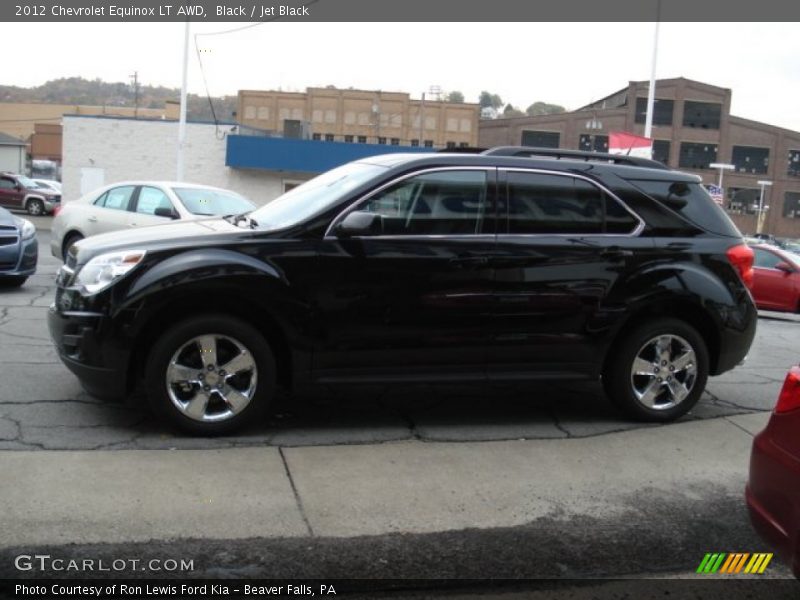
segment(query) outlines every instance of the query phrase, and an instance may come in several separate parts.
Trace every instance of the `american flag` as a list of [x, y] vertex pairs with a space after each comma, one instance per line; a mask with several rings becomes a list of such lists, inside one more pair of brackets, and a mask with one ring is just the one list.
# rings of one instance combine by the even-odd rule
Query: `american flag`
[[711, 184], [706, 186], [709, 194], [714, 201], [719, 205], [724, 205], [723, 188], [716, 185]]

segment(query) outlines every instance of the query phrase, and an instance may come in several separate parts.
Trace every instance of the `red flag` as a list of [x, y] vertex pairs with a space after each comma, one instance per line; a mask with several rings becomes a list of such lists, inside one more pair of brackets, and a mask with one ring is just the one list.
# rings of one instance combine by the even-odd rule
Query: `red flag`
[[609, 153], [614, 154], [621, 154], [638, 157], [647, 158], [652, 158], [652, 147], [653, 143], [652, 139], [624, 132], [609, 132]]

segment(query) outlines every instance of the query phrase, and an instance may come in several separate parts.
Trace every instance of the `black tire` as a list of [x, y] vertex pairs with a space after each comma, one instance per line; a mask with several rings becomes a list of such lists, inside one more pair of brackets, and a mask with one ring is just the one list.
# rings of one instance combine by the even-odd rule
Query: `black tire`
[[26, 210], [30, 215], [35, 216], [40, 216], [45, 214], [45, 209], [43, 201], [36, 198], [34, 198], [27, 201], [26, 206]]
[[20, 287], [27, 281], [28, 277], [26, 276], [14, 276], [10, 277], [4, 277], [0, 278], [0, 286], [10, 288], [15, 288]]
[[[173, 326], [160, 336], [151, 348], [145, 370], [145, 382], [149, 402], [155, 413], [182, 431], [193, 435], [210, 436], [227, 434], [260, 420], [264, 415], [275, 392], [276, 370], [274, 356], [269, 344], [252, 326], [241, 320], [222, 314], [202, 314], [188, 319]], [[232, 341], [247, 351], [255, 366], [254, 370], [243, 372], [242, 382], [245, 387], [255, 380], [249, 401], [240, 412], [212, 421], [202, 420], [188, 416], [186, 407], [178, 407], [183, 399], [210, 398], [204, 406], [202, 419], [215, 418], [232, 410], [230, 403], [222, 399], [231, 394], [215, 392], [213, 387], [222, 371], [206, 371], [202, 364], [204, 360], [198, 346], [191, 341], [200, 336], [215, 337], [215, 353], [220, 362], [217, 367], [221, 368], [237, 350]], [[168, 369], [174, 356], [179, 352], [179, 363], [208, 375], [212, 391], [204, 393], [198, 383], [168, 384]], [[216, 408], [222, 412], [213, 413]]]
[[66, 262], [69, 249], [73, 245], [84, 238], [84, 236], [76, 232], [72, 232], [66, 236], [64, 241], [62, 245], [62, 260]]
[[[698, 331], [685, 322], [675, 318], [658, 318], [632, 329], [612, 348], [603, 373], [603, 384], [609, 399], [631, 418], [639, 421], [666, 422], [674, 420], [688, 413], [697, 403], [706, 385], [709, 371], [709, 361], [707, 345]], [[671, 371], [673, 359], [679, 366], [678, 355], [687, 357], [685, 344], [692, 349], [694, 374], [690, 365], [679, 371]], [[655, 338], [672, 341], [663, 345], [671, 349], [670, 354], [674, 357], [666, 361], [658, 359], [659, 342]], [[638, 357], [643, 360], [639, 365], [649, 363], [653, 370], [644, 375], [634, 374], [634, 362]], [[685, 388], [688, 392], [682, 400], [676, 401]], [[638, 397], [640, 393], [643, 399], [650, 397], [652, 406]], [[636, 373], [645, 371], [637, 367]], [[656, 395], [653, 399], [649, 392]]]

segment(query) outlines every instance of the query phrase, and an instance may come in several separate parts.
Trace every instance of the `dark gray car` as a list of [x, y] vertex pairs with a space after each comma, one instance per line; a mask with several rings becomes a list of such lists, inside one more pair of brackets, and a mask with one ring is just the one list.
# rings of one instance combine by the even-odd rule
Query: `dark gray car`
[[0, 207], [0, 286], [21, 286], [29, 276], [35, 273], [38, 255], [38, 244], [35, 227], [30, 221], [15, 216], [5, 209]]

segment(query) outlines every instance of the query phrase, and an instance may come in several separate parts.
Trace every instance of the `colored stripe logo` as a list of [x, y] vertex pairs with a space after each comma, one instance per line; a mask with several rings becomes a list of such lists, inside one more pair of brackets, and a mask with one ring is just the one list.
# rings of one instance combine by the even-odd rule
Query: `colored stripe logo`
[[762, 574], [773, 557], [773, 553], [706, 553], [696, 572], [702, 574], [737, 574], [741, 573], [750, 574]]

